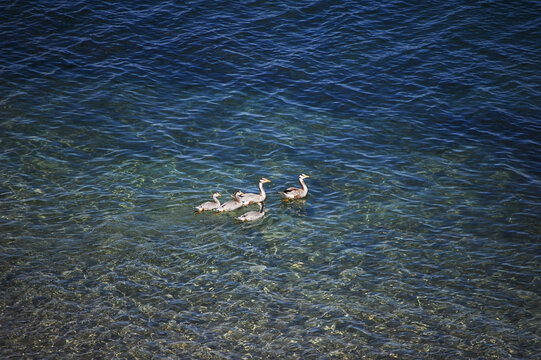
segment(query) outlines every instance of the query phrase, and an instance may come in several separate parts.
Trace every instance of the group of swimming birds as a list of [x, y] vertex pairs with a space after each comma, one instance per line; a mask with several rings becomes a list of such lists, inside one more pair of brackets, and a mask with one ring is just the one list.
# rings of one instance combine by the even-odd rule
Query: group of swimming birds
[[[234, 195], [230, 196], [234, 199], [221, 204], [218, 198], [222, 195], [217, 192], [213, 193], [213, 201], [206, 202], [196, 207], [196, 213], [200, 212], [213, 210], [218, 213], [229, 212], [251, 204], [259, 204], [259, 211], [250, 211], [234, 219], [242, 222], [258, 220], [265, 215], [265, 211], [264, 202], [266, 198], [266, 194], [264, 189], [263, 184], [272, 182], [266, 178], [261, 178], [259, 182], [259, 194], [253, 193], [244, 193], [241, 191], [236, 191]], [[302, 188], [290, 187], [279, 193], [285, 201], [286, 200], [298, 199], [306, 197], [308, 189], [303, 179], [309, 178], [309, 176], [302, 173], [299, 177], [299, 182]]]

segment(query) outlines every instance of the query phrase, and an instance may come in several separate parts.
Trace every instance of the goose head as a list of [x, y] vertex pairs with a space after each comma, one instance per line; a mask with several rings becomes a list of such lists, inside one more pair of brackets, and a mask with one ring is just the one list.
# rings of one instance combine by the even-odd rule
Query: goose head
[[235, 192], [234, 195], [231, 195], [232, 198], [238, 201], [240, 201], [239, 198], [241, 196], [244, 194], [242, 191], [239, 190]]

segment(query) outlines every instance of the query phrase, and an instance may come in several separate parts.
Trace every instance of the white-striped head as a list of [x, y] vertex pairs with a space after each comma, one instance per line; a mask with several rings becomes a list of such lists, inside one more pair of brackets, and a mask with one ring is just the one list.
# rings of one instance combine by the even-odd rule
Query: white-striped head
[[239, 201], [239, 197], [245, 194], [241, 191], [239, 190], [235, 192], [234, 195], [231, 195], [232, 198], [238, 201]]

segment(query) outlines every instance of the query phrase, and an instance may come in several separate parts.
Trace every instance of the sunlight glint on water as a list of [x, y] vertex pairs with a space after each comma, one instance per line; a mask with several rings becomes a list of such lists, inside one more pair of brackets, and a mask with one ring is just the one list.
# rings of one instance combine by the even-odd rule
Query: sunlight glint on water
[[[534, 18], [541, 8], [528, 2], [463, 4], [356, 4], [347, 2], [216, 4], [198, 2], [188, 5], [138, 3], [130, 7], [95, 2], [82, 3], [61, 2], [55, 7], [20, 1], [0, 13], [2, 40], [0, 96], [0, 234], [0, 353], [3, 358], [294, 358], [302, 359], [415, 358], [536, 358], [539, 347], [540, 144], [537, 35]], [[238, 225], [233, 218], [255, 207], [224, 214], [193, 214], [194, 206], [210, 199], [214, 190], [222, 193], [225, 202], [234, 191], [256, 192], [259, 178], [268, 177], [265, 219]], [[299, 173], [309, 173], [307, 199], [283, 203], [277, 191], [296, 185]]]

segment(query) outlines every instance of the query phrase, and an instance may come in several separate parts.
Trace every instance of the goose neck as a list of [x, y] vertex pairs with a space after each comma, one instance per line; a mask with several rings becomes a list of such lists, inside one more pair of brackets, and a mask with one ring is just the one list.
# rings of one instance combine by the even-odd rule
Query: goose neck
[[303, 178], [299, 178], [299, 182], [302, 187], [303, 190], [306, 191], [308, 190], [307, 185], [305, 183]]
[[259, 185], [260, 195], [264, 197], [266, 195], [264, 190], [263, 185], [264, 183], [263, 182], [259, 182]]

